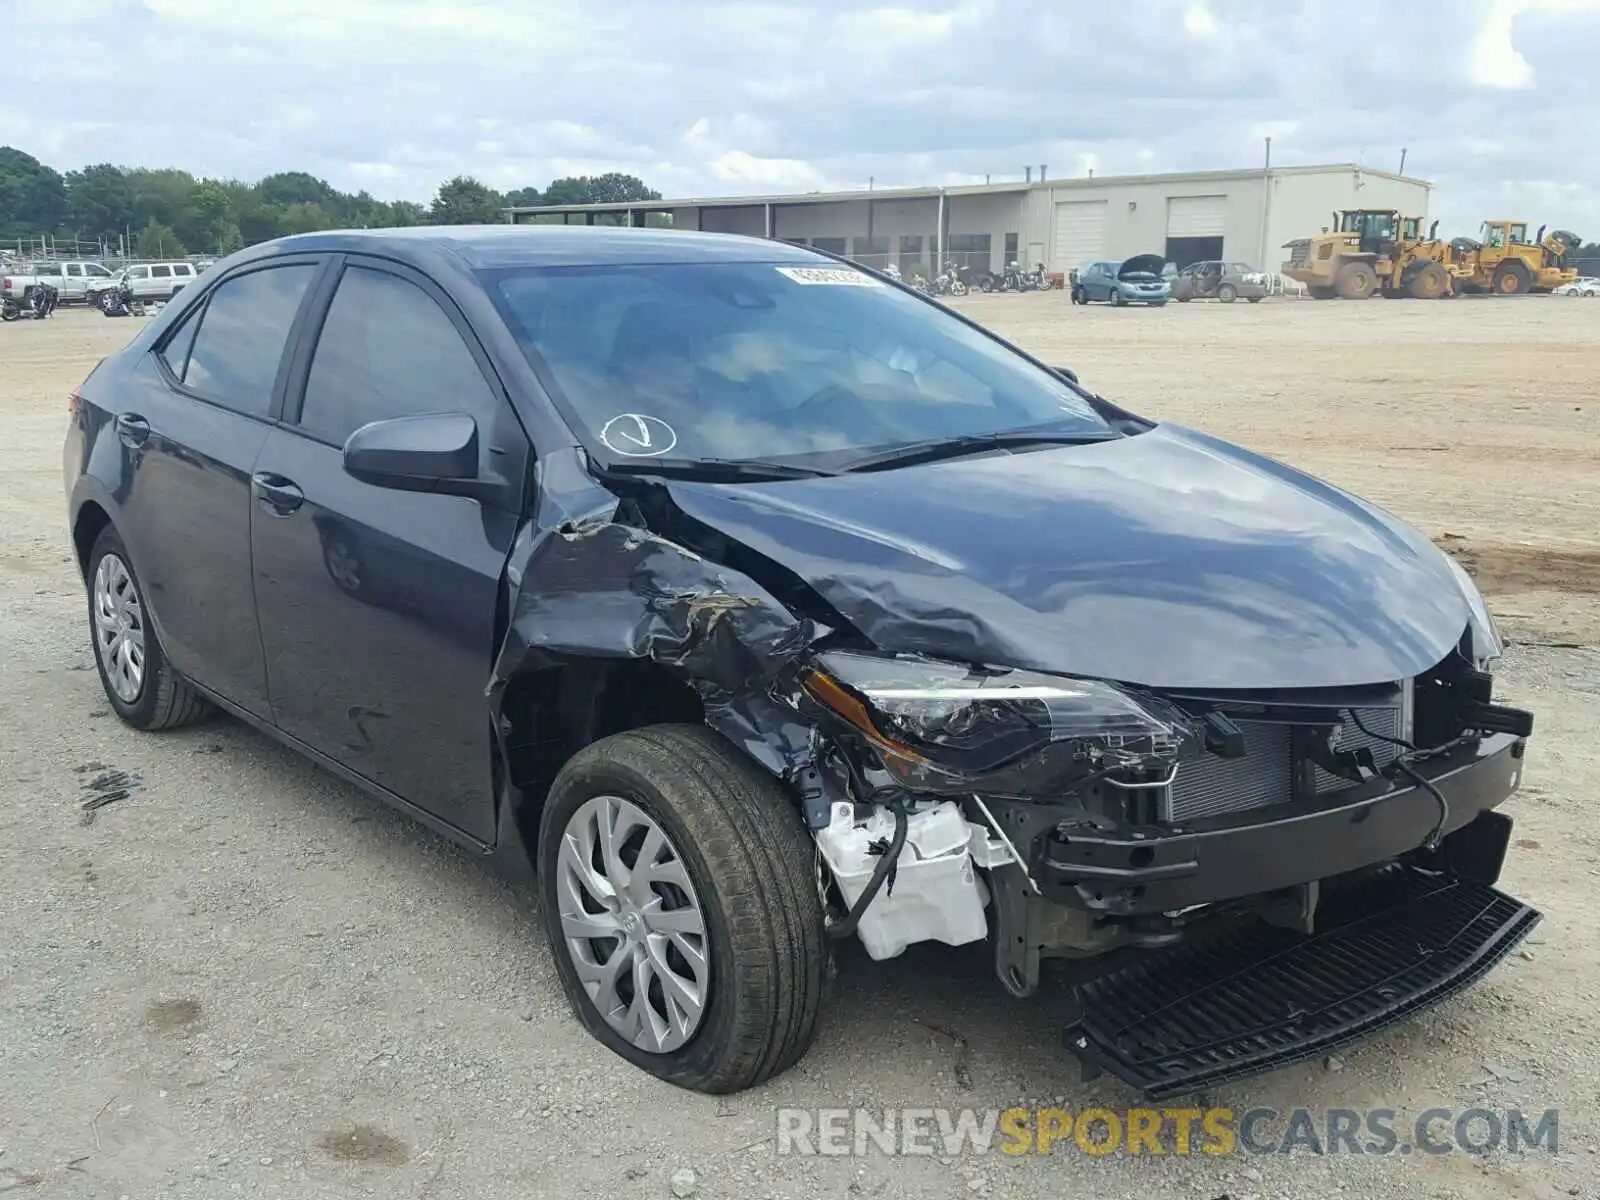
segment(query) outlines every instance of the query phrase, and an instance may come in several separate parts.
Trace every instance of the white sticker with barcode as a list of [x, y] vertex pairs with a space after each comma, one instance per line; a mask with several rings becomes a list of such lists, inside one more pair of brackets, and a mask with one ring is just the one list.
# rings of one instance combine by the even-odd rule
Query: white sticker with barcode
[[777, 267], [777, 271], [794, 282], [804, 285], [827, 285], [873, 287], [883, 286], [880, 281], [868, 274], [846, 267]]

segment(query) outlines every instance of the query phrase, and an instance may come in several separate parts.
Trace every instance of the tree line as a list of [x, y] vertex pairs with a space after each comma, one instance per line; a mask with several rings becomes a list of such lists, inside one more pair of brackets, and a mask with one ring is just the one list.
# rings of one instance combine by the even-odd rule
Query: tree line
[[0, 245], [47, 236], [119, 246], [131, 239], [127, 252], [142, 258], [178, 258], [190, 253], [222, 254], [275, 237], [324, 229], [498, 223], [505, 207], [652, 200], [662, 198], [635, 176], [617, 173], [556, 179], [543, 190], [527, 186], [503, 194], [467, 175], [442, 183], [429, 205], [376, 199], [365, 190], [349, 194], [308, 173], [294, 170], [269, 175], [255, 182], [196, 177], [178, 168], [131, 168], [105, 163], [61, 173], [21, 150], [0, 145]]

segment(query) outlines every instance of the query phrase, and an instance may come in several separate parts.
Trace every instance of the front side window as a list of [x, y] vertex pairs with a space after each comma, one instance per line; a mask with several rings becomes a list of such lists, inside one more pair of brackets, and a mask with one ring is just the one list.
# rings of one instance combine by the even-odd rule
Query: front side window
[[181, 381], [207, 398], [246, 415], [265, 416], [270, 410], [274, 386], [295, 315], [317, 268], [310, 264], [294, 264], [252, 271], [226, 280], [209, 296]]
[[67, 277], [79, 278], [83, 277], [84, 271], [82, 265], [78, 264], [68, 264], [65, 269]]
[[465, 412], [476, 418], [486, 453], [498, 401], [460, 333], [438, 303], [417, 285], [390, 273], [352, 266], [345, 270], [326, 317], [312, 361], [300, 419], [301, 429], [322, 440], [341, 445], [355, 429], [377, 420], [428, 413]]
[[607, 426], [628, 430], [633, 416], [649, 416], [669, 427], [674, 458], [731, 459], [818, 455], [847, 459], [855, 452], [931, 440], [1049, 425], [1054, 433], [1102, 435], [1111, 431], [1089, 403], [1058, 378], [941, 309], [850, 267], [743, 262], [612, 267], [510, 268], [484, 273], [491, 295], [535, 367], [546, 367], [581, 433], [620, 457], [658, 455], [667, 433], [640, 447], [607, 436]]
[[171, 267], [163, 265], [158, 265], [151, 268], [152, 277], [157, 278], [170, 278], [172, 273]]
[[149, 268], [146, 266], [135, 266], [128, 269], [129, 276], [133, 279], [145, 279], [149, 277]]
[[86, 274], [92, 277], [103, 278], [109, 278], [112, 274], [107, 268], [99, 264], [92, 263], [84, 265]]

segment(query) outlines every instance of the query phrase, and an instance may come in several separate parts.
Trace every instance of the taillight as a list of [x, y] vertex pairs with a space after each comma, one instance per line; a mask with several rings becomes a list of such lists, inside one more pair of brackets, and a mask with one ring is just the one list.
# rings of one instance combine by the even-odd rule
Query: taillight
[[10, 277], [6, 277], [0, 280], [0, 288], [8, 290], [12, 287], [12, 280]]

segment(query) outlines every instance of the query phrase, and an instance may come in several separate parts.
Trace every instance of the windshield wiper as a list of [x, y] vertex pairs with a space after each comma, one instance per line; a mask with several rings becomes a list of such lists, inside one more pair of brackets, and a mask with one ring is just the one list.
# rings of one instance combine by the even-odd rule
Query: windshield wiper
[[989, 450], [1054, 445], [1085, 445], [1119, 439], [1123, 435], [1113, 432], [1069, 433], [1017, 430], [1011, 430], [951, 437], [909, 444], [862, 457], [845, 464], [840, 470], [852, 473], [879, 469], [885, 467], [954, 458]]
[[837, 475], [837, 471], [770, 460], [709, 458], [702, 459], [652, 458], [610, 463], [599, 468], [605, 473], [633, 475], [656, 475], [713, 481], [768, 481], [812, 478]]

